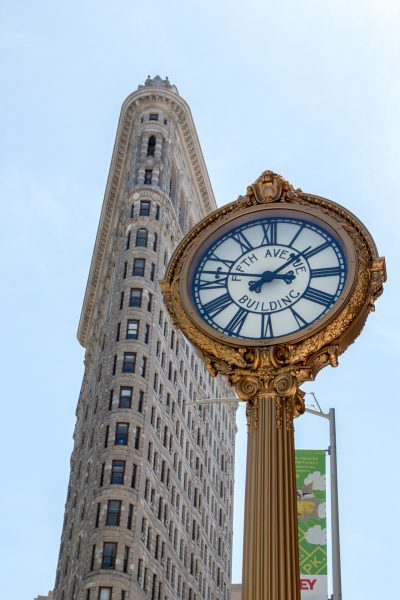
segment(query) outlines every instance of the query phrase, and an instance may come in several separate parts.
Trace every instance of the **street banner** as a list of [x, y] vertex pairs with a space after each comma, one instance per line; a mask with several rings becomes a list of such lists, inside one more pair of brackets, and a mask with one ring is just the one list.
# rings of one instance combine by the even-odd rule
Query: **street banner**
[[327, 600], [328, 589], [327, 585], [327, 540], [326, 517], [326, 463], [324, 450], [296, 450], [296, 476], [299, 548], [301, 600]]

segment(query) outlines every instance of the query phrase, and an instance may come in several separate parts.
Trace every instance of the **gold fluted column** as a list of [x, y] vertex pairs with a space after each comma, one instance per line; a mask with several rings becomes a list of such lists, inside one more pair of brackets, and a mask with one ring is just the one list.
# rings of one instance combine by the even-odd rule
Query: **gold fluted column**
[[280, 396], [275, 390], [261, 390], [247, 401], [248, 435], [244, 536], [243, 561], [242, 600], [300, 600], [298, 542], [293, 416], [302, 412], [301, 404], [302, 400]]

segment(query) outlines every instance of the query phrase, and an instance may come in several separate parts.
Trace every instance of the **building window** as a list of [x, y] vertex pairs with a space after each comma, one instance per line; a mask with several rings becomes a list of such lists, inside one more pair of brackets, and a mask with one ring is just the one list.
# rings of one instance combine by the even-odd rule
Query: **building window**
[[160, 220], [160, 207], [158, 204], [156, 207], [156, 211], [155, 218], [156, 220]]
[[138, 412], [141, 413], [143, 412], [144, 394], [145, 393], [141, 390], [139, 391], [138, 400]]
[[138, 560], [137, 575], [137, 580], [139, 584], [143, 586], [143, 560], [141, 559]]
[[121, 507], [122, 502], [119, 500], [109, 500], [107, 506], [107, 510], [106, 525], [113, 526], [119, 526], [120, 523]]
[[135, 464], [133, 464], [132, 469], [131, 486], [132, 488], [136, 488], [137, 476], [137, 465]]
[[125, 465], [125, 461], [119, 460], [113, 460], [112, 462], [112, 466], [110, 482], [112, 484], [121, 484], [121, 486], [124, 482]]
[[125, 279], [127, 275], [127, 261], [125, 261], [124, 265], [123, 274], [123, 278]]
[[134, 373], [135, 371], [136, 357], [136, 353], [129, 353], [125, 352], [124, 355], [122, 368], [122, 372], [130, 373]]
[[147, 200], [144, 200], [140, 202], [139, 216], [150, 216], [150, 214], [151, 202]]
[[102, 569], [115, 569], [115, 565], [117, 550], [117, 543], [111, 542], [107, 542], [103, 544]]
[[145, 328], [144, 343], [148, 344], [149, 343], [150, 331], [150, 325], [146, 323]]
[[119, 404], [119, 408], [125, 408], [129, 409], [131, 408], [132, 400], [132, 387], [121, 387], [120, 391]]
[[150, 313], [152, 309], [153, 294], [152, 293], [148, 293], [148, 300], [147, 309]]
[[131, 288], [130, 293], [130, 297], [129, 306], [132, 307], [138, 307], [140, 308], [142, 304], [142, 289], [140, 288]]
[[90, 568], [91, 572], [94, 568], [95, 558], [96, 545], [93, 545], [92, 548], [91, 559]]
[[139, 329], [139, 320], [128, 320], [127, 323], [126, 338], [129, 339], [138, 339]]
[[146, 377], [147, 359], [147, 357], [143, 356], [142, 360], [141, 371], [141, 375], [142, 377]]
[[105, 463], [102, 463], [101, 472], [100, 478], [99, 487], [102, 487], [104, 482], [104, 481]]
[[153, 251], [155, 252], [157, 251], [158, 243], [158, 237], [157, 233], [154, 233], [153, 244]]
[[98, 600], [112, 600], [112, 588], [106, 587], [102, 587], [100, 588], [99, 589], [99, 593]]
[[113, 360], [112, 376], [113, 375], [117, 374], [116, 373], [117, 356], [118, 355], [114, 355]]
[[120, 328], [121, 324], [119, 322], [117, 325], [116, 339], [117, 343], [120, 339]]
[[140, 444], [140, 439], [141, 429], [142, 428], [138, 427], [136, 429], [135, 441], [134, 444], [134, 448], [137, 450], [139, 450]]
[[159, 117], [158, 113], [150, 113], [149, 116], [149, 120], [152, 121], [158, 121]]
[[155, 263], [152, 263], [151, 266], [150, 280], [153, 281], [154, 281], [155, 275], [155, 271], [156, 267]]
[[147, 229], [143, 228], [141, 228], [137, 230], [136, 235], [136, 241], [135, 245], [141, 247], [147, 247], [148, 237], [148, 233]]
[[147, 156], [154, 156], [155, 152], [156, 140], [156, 138], [153, 134], [149, 139], [148, 141]]
[[120, 311], [123, 307], [124, 301], [124, 293], [122, 290], [120, 297]]
[[129, 546], [125, 546], [123, 564], [123, 572], [126, 573], [128, 572], [129, 551]]
[[[132, 528], [133, 508], [133, 504], [129, 504], [128, 508], [127, 523], [127, 528], [130, 529]], [[134, 487], [133, 485], [132, 487]]]
[[100, 514], [101, 504], [99, 503], [97, 503], [97, 510], [96, 514], [95, 527], [97, 528], [99, 525]]
[[149, 185], [151, 185], [152, 181], [152, 170], [150, 169], [146, 169], [145, 172], [144, 184]]
[[145, 259], [141, 258], [135, 258], [133, 262], [133, 268], [132, 275], [135, 276], [143, 277], [145, 272]]
[[130, 247], [131, 232], [130, 230], [127, 234], [126, 241], [126, 249], [127, 251]]
[[126, 445], [128, 444], [128, 440], [129, 424], [127, 423], [117, 423], [116, 425], [115, 440], [115, 444], [118, 445]]

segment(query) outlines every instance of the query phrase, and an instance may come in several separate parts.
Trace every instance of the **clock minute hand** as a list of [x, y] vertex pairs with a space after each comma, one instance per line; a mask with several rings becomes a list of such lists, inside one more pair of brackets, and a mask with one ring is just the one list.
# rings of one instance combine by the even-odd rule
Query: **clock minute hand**
[[290, 256], [291, 258], [285, 263], [274, 271], [272, 273], [273, 276], [277, 275], [279, 272], [288, 266], [293, 262], [298, 259], [301, 255], [311, 249], [311, 245], [296, 254], [292, 253]]

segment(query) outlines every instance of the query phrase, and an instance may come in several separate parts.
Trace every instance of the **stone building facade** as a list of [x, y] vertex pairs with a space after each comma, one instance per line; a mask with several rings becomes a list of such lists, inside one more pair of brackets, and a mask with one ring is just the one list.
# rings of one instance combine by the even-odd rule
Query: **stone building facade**
[[70, 476], [53, 600], [230, 600], [235, 432], [235, 408], [221, 403], [198, 405], [197, 400], [232, 395], [223, 381], [210, 378], [195, 350], [174, 330], [163, 306], [159, 283], [175, 245], [195, 223], [217, 208], [189, 108], [168, 79], [149, 78], [123, 103], [77, 337], [85, 349], [85, 371], [77, 408]]

